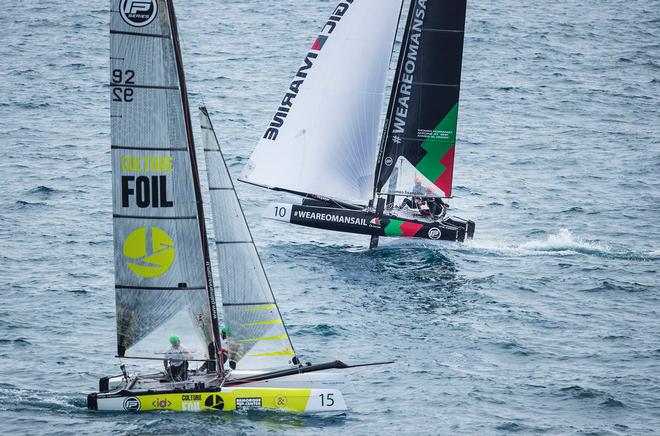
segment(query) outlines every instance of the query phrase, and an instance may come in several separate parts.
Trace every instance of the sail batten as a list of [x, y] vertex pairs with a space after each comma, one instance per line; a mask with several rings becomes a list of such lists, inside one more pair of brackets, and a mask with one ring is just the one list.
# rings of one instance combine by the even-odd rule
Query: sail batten
[[205, 232], [199, 187], [180, 50], [176, 33], [176, 23], [171, 0], [147, 0], [139, 2], [124, 0], [111, 0], [110, 51], [111, 139], [115, 268], [115, 294], [117, 318], [118, 356], [151, 359], [164, 356], [170, 345], [168, 338], [177, 334], [193, 359], [214, 359], [216, 320], [214, 313], [213, 285], [207, 272], [210, 265], [205, 247]]
[[225, 325], [229, 328], [228, 347], [230, 360], [236, 362], [238, 369], [265, 369], [286, 367], [295, 363], [295, 352], [266, 275], [221, 151], [206, 108], [202, 107], [200, 111], [200, 117], [215, 228], [215, 242], [217, 253], [220, 284]]
[[309, 50], [244, 170], [240, 180], [269, 188], [366, 204], [370, 199], [378, 147], [378, 134], [385, 89], [385, 82], [401, 8], [402, 0], [361, 0], [357, 2], [340, 2]]

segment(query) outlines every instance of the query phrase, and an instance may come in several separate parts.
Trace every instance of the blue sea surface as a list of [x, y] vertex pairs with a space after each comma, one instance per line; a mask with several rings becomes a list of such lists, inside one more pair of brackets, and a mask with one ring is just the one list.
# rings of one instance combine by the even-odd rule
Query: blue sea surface
[[[365, 237], [297, 227], [261, 219], [261, 209], [281, 195], [242, 184], [237, 187], [289, 330], [303, 360], [321, 362], [338, 358], [350, 363], [392, 359], [397, 364], [358, 370], [352, 376], [358, 393], [346, 397], [351, 411], [341, 416], [327, 417], [265, 413], [191, 414], [175, 413], [103, 414], [86, 411], [86, 394], [96, 389], [99, 376], [116, 374], [109, 109], [109, 10], [107, 2], [14, 0], [3, 3], [0, 31], [0, 304], [0, 433], [7, 434], [396, 434], [553, 434], [635, 435], [660, 433], [660, 1], [572, 0], [554, 2], [470, 1], [468, 7], [452, 212], [477, 222], [475, 240], [459, 246], [389, 238], [372, 252]], [[237, 177], [268, 122], [308, 47], [333, 9], [336, 0], [193, 0], [176, 2], [191, 104], [207, 103], [232, 173]]]

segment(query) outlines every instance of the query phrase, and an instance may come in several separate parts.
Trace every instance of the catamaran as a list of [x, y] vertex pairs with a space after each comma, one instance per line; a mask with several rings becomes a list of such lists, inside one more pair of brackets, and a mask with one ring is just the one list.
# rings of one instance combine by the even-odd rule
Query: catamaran
[[215, 240], [219, 263], [226, 339], [221, 336], [196, 155], [178, 33], [172, 0], [111, 0], [111, 121], [117, 358], [136, 359], [162, 367], [146, 373], [130, 373], [122, 363], [122, 375], [100, 378], [98, 391], [87, 396], [88, 409], [104, 411], [226, 411], [256, 408], [303, 412], [339, 412], [347, 409], [342, 392], [352, 388], [345, 374], [328, 370], [351, 368], [340, 361], [302, 365], [294, 349], [263, 268], [206, 110], [200, 112], [215, 230]]
[[269, 205], [263, 216], [289, 223], [329, 230], [371, 235], [371, 247], [377, 246], [379, 236], [425, 238], [434, 240], [463, 241], [474, 236], [474, 222], [447, 214], [442, 197], [451, 198], [466, 7], [466, 0], [411, 0], [380, 142], [378, 135], [385, 93], [385, 86], [396, 34], [402, 14], [404, 0], [344, 0], [338, 4], [309, 50], [245, 168], [239, 180], [263, 187], [304, 197], [296, 204], [277, 202]]

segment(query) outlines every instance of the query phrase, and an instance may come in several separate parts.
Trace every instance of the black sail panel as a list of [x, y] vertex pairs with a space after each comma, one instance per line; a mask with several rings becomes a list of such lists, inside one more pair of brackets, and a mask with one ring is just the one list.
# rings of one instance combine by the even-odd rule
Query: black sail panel
[[466, 0], [412, 0], [395, 77], [376, 174], [376, 192], [381, 193], [406, 195], [412, 193], [413, 186], [421, 182], [429, 194], [451, 196], [454, 154], [460, 85], [466, 6]]

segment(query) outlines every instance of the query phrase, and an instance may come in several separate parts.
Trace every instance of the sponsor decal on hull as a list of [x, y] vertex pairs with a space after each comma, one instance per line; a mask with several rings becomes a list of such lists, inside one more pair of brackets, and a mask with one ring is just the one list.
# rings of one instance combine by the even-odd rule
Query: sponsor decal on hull
[[324, 221], [333, 223], [364, 226], [368, 226], [367, 218], [343, 215], [333, 213], [296, 210], [293, 215], [295, 218], [307, 220], [311, 220]]
[[141, 410], [141, 403], [139, 399], [135, 397], [127, 397], [123, 402], [123, 406], [124, 410], [129, 411], [137, 411]]
[[[340, 391], [332, 389], [287, 389], [257, 388], [223, 388], [222, 392], [177, 393], [137, 394], [127, 397], [111, 395], [105, 396], [99, 395], [97, 399], [98, 410], [122, 410], [134, 412], [166, 410], [195, 412], [208, 411], [227, 411], [251, 409], [279, 409], [291, 412], [316, 412], [346, 410], [346, 406]], [[332, 397], [337, 401], [327, 401]]]
[[430, 239], [437, 240], [441, 238], [442, 234], [441, 230], [440, 229], [436, 227], [432, 227], [428, 232], [428, 236]]

